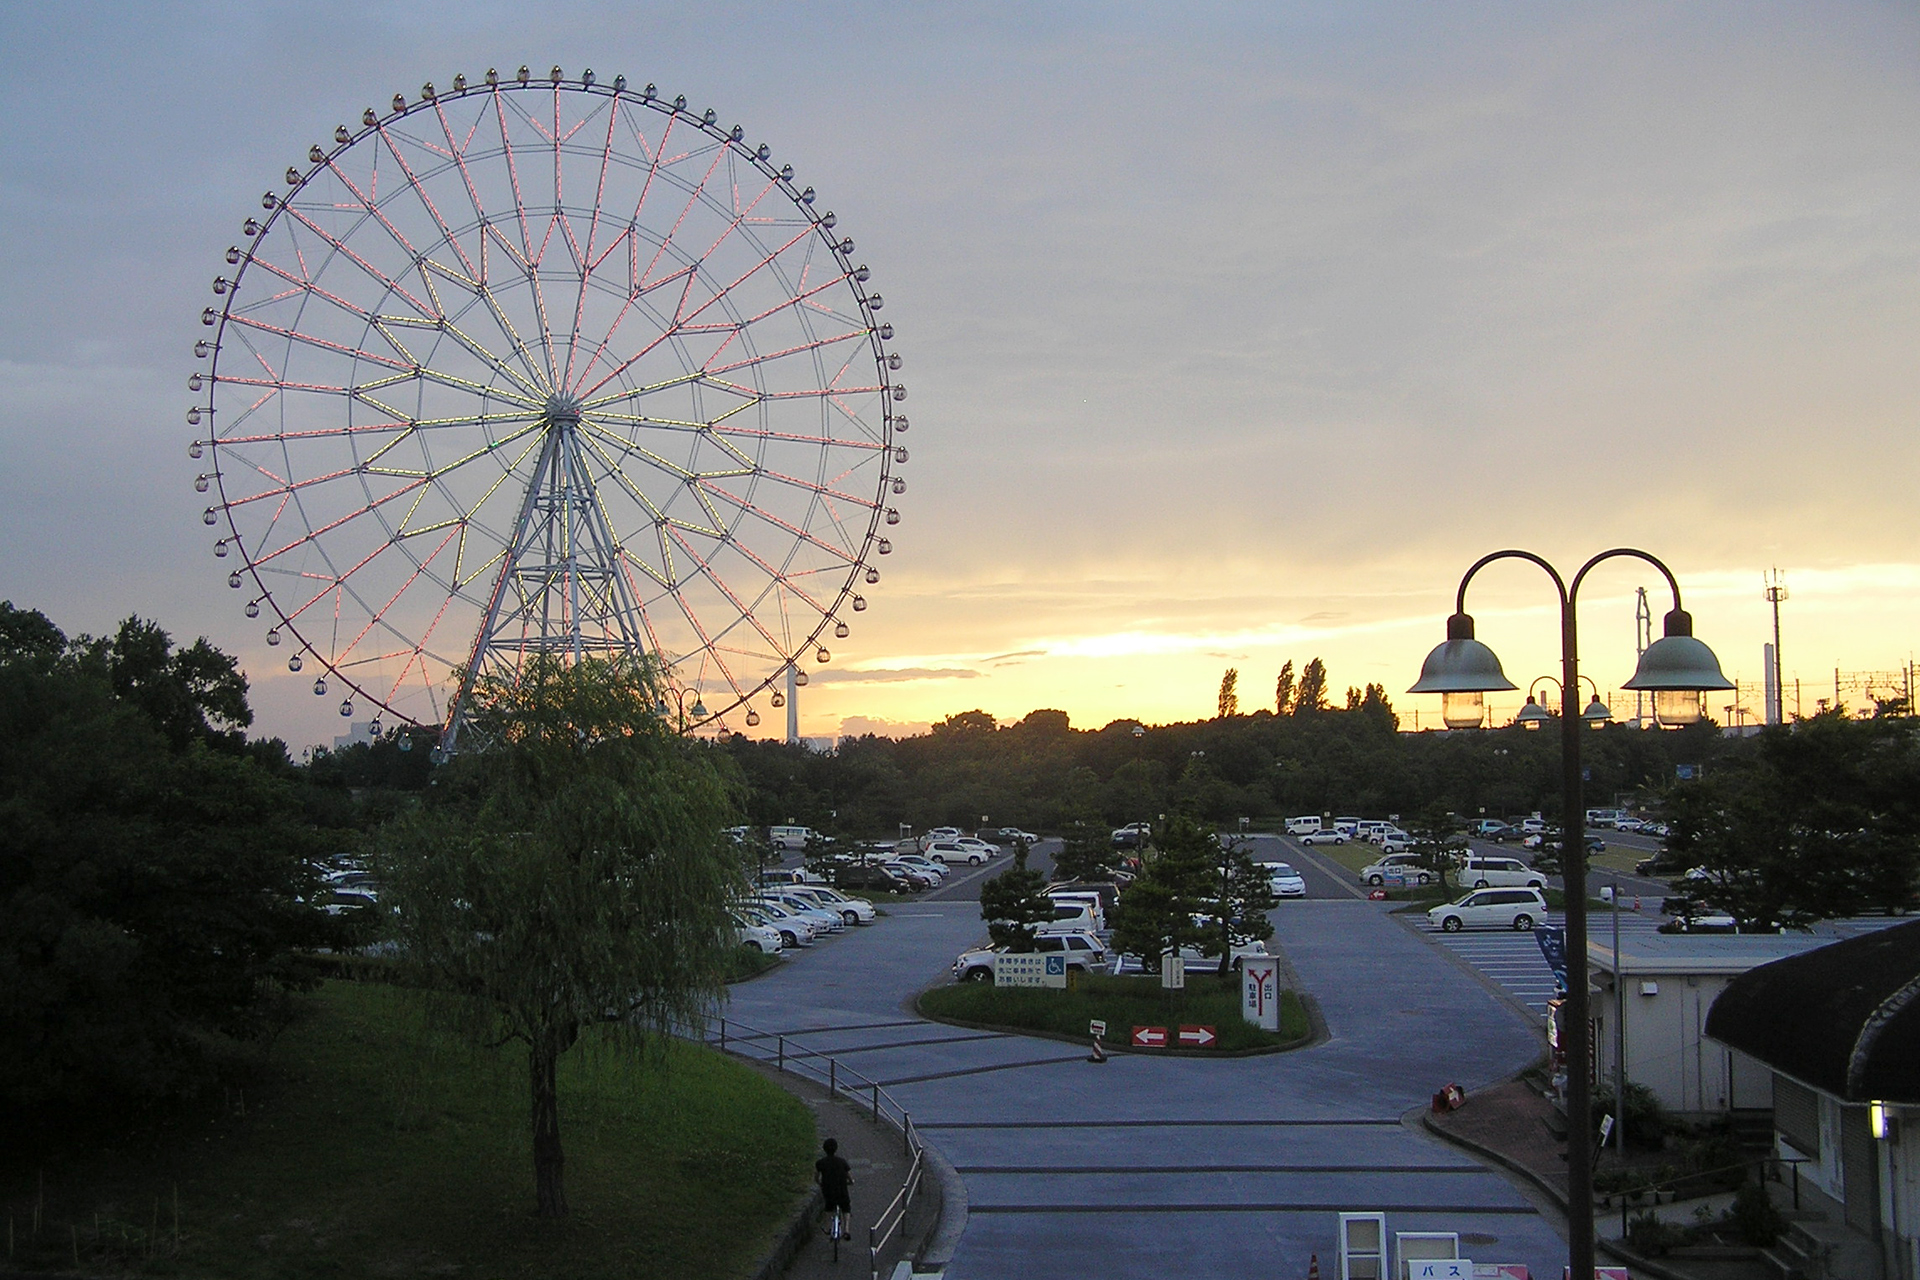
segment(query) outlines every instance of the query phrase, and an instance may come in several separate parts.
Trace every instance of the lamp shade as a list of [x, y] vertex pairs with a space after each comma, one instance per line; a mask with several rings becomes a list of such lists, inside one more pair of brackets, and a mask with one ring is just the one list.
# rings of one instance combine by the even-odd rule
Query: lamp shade
[[1692, 635], [1691, 616], [1677, 608], [1665, 616], [1663, 638], [1650, 646], [1642, 656], [1633, 677], [1621, 685], [1623, 689], [1654, 692], [1677, 691], [1732, 690], [1735, 686], [1723, 674], [1711, 649]]
[[1474, 638], [1474, 624], [1470, 615], [1457, 613], [1448, 619], [1448, 639], [1431, 651], [1424, 662], [1419, 680], [1408, 689], [1409, 693], [1461, 693], [1514, 690], [1518, 687], [1506, 678], [1497, 657], [1492, 650]]
[[1530, 695], [1521, 711], [1516, 715], [1515, 722], [1521, 725], [1528, 730], [1537, 730], [1552, 718], [1550, 713]]
[[1596, 693], [1582, 713], [1582, 720], [1595, 729], [1601, 728], [1612, 721], [1613, 715], [1609, 706], [1602, 701]]

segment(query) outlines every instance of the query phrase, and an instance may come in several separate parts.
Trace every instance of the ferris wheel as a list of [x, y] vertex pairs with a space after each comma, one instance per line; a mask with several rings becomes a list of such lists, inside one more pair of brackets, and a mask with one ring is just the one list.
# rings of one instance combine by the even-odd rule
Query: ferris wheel
[[451, 749], [475, 677], [512, 674], [532, 654], [657, 653], [697, 722], [758, 724], [755, 699], [789, 669], [831, 660], [826, 637], [846, 638], [899, 518], [907, 395], [882, 302], [834, 214], [742, 130], [653, 87], [524, 68], [395, 98], [312, 147], [244, 223], [202, 316], [188, 419], [205, 433], [189, 446], [229, 584], [295, 672], [312, 671], [314, 695], [410, 724], [436, 726]]

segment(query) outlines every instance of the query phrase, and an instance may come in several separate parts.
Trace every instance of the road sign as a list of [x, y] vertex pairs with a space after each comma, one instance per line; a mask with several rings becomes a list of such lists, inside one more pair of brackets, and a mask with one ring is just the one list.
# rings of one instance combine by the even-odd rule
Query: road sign
[[1216, 1027], [1208, 1025], [1183, 1025], [1178, 1028], [1178, 1042], [1181, 1047], [1196, 1048], [1209, 1048], [1217, 1045]]
[[1107, 1032], [1107, 1025], [1105, 1021], [1101, 1020], [1090, 1020], [1089, 1027], [1090, 1029], [1089, 1034], [1096, 1037], [1104, 1037]]
[[994, 982], [997, 987], [1039, 987], [1065, 989], [1068, 983], [1065, 954], [1005, 953], [995, 955], [993, 962]]
[[1161, 984], [1164, 989], [1185, 989], [1185, 961], [1183, 957], [1173, 952], [1162, 956], [1161, 973]]
[[1243, 1019], [1270, 1031], [1277, 1031], [1279, 1027], [1279, 996], [1277, 984], [1278, 957], [1269, 956], [1247, 956], [1242, 964]]
[[1155, 1048], [1166, 1048], [1168, 1036], [1166, 1027], [1150, 1026], [1133, 1026], [1132, 1031], [1132, 1043], [1134, 1047]]
[[1474, 1264], [1468, 1259], [1414, 1259], [1406, 1261], [1406, 1269], [1409, 1280], [1474, 1280]]

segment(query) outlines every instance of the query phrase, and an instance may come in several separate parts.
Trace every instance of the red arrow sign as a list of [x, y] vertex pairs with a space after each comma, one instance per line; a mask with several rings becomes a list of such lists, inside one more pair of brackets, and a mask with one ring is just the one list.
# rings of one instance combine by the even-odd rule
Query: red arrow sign
[[1178, 1030], [1178, 1042], [1181, 1047], [1203, 1048], [1215, 1046], [1217, 1040], [1215, 1027], [1210, 1025], [1195, 1026], [1181, 1025]]
[[1133, 1026], [1131, 1042], [1134, 1047], [1165, 1048], [1169, 1039], [1166, 1027], [1150, 1026]]

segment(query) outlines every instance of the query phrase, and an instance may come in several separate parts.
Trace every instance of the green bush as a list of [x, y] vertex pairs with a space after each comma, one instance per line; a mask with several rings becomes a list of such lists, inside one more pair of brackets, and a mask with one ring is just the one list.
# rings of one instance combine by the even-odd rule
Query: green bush
[[[1668, 1128], [1664, 1109], [1658, 1099], [1648, 1087], [1633, 1081], [1627, 1081], [1625, 1119], [1628, 1145], [1646, 1150], [1659, 1150]], [[1615, 1113], [1613, 1086], [1611, 1080], [1600, 1084], [1593, 1090], [1591, 1106], [1597, 1140], [1600, 1117]]]
[[1043, 1031], [1085, 1040], [1091, 1019], [1108, 1023], [1107, 1044], [1125, 1043], [1135, 1025], [1166, 1026], [1171, 1036], [1178, 1025], [1214, 1025], [1221, 1050], [1260, 1048], [1301, 1039], [1311, 1031], [1308, 1017], [1293, 991], [1282, 992], [1280, 1034], [1268, 1033], [1241, 1018], [1238, 986], [1223, 989], [1217, 982], [1201, 980], [1182, 990], [1163, 991], [1157, 977], [1085, 974], [1070, 991], [1024, 988], [1002, 988], [982, 982], [940, 986], [922, 993], [917, 1003], [920, 1012], [928, 1016], [1006, 1028]]
[[1650, 1210], [1634, 1216], [1628, 1220], [1626, 1235], [1628, 1245], [1637, 1252], [1650, 1256], [1661, 1256], [1674, 1246], [1684, 1243], [1687, 1236], [1686, 1228], [1661, 1220]]
[[1763, 1183], [1755, 1181], [1742, 1185], [1726, 1215], [1727, 1223], [1736, 1231], [1743, 1243], [1762, 1249], [1773, 1245], [1786, 1228], [1785, 1219], [1772, 1202]]

